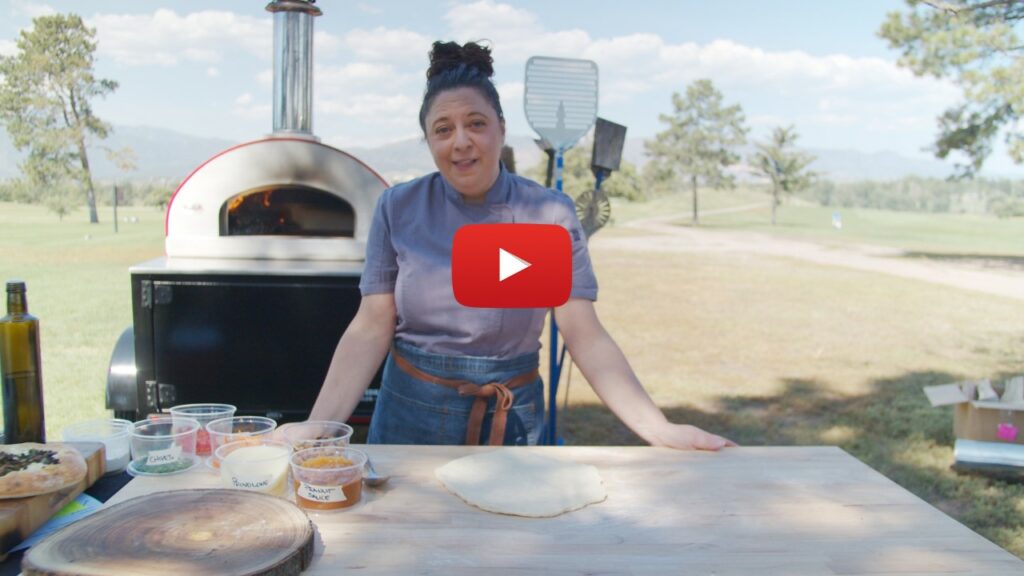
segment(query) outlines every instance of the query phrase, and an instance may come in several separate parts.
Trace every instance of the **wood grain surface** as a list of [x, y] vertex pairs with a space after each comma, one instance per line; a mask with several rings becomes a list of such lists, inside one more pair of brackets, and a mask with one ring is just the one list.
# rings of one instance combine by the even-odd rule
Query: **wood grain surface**
[[[366, 446], [379, 473], [394, 475], [383, 488], [364, 490], [364, 500], [350, 510], [309, 514], [320, 535], [308, 575], [329, 575], [352, 572], [363, 574], [671, 574], [787, 576], [822, 575], [902, 575], [966, 574], [992, 576], [1024, 574], [1024, 563], [835, 447], [764, 447], [728, 449], [720, 453], [698, 453], [646, 447], [562, 447], [496, 448], [500, 450], [529, 450], [597, 466], [608, 491], [608, 500], [556, 518], [536, 519], [497, 515], [471, 507], [445, 489], [434, 477], [434, 469], [453, 459], [492, 447], [373, 446]], [[134, 479], [112, 501], [163, 490], [218, 485], [217, 477], [203, 470], [172, 477]]]
[[73, 446], [81, 452], [87, 464], [87, 474], [81, 482], [51, 493], [22, 498], [0, 500], [0, 561], [4, 558], [7, 552], [41, 526], [61, 509], [98, 480], [105, 473], [105, 458], [104, 445], [99, 442], [70, 442], [65, 444]]
[[225, 576], [237, 575], [284, 576], [298, 575], [312, 559], [314, 532], [309, 518], [292, 503], [276, 497], [250, 492], [216, 489], [187, 489], [142, 496], [104, 509], [50, 536], [30, 549], [23, 559], [22, 568], [24, 576], [129, 574], [139, 576], [172, 574], [187, 575], [214, 574]]

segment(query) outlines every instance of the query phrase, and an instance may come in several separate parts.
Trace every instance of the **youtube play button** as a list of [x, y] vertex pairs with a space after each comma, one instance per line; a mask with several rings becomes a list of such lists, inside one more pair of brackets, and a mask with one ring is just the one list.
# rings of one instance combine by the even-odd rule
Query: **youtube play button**
[[499, 282], [503, 281], [508, 278], [530, 267], [530, 263], [510, 253], [503, 249], [499, 248]]
[[572, 247], [568, 232], [562, 226], [541, 224], [479, 224], [463, 226], [455, 234], [452, 250], [452, 282], [456, 300], [464, 306], [494, 308], [539, 308], [560, 306], [569, 299], [572, 280]]

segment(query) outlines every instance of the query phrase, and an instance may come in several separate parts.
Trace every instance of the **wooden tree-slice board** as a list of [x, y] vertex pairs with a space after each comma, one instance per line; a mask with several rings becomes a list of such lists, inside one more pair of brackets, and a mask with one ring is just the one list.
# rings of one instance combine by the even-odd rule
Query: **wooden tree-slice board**
[[278, 576], [298, 574], [311, 563], [313, 552], [314, 530], [308, 516], [291, 502], [264, 494], [234, 490], [179, 490], [138, 497], [100, 511], [63, 529], [33, 547], [23, 559], [22, 570], [24, 575], [87, 575], [132, 574], [141, 576], [163, 574], [273, 575]]

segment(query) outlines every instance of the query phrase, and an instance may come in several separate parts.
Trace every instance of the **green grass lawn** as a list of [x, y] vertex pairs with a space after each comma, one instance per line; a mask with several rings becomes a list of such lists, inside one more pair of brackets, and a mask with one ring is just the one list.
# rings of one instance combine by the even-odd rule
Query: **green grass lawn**
[[[597, 311], [656, 400], [674, 420], [697, 424], [748, 445], [834, 443], [1011, 552], [1024, 558], [1024, 486], [952, 473], [952, 409], [931, 409], [920, 386], [973, 377], [1001, 378], [1024, 372], [1024, 302], [867, 272], [747, 254], [654, 253], [604, 249], [592, 253], [601, 288]], [[42, 208], [0, 203], [0, 279], [19, 278], [28, 281], [30, 309], [41, 318], [48, 433], [55, 439], [66, 423], [107, 414], [103, 407], [107, 365], [118, 334], [132, 323], [128, 266], [163, 254], [163, 213], [150, 208], [122, 210], [121, 215], [136, 216], [138, 223], [123, 223], [115, 236], [107, 208], [99, 225], [88, 225], [84, 209], [60, 221]], [[1024, 256], [1020, 222], [963, 216], [844, 211], [843, 241], [886, 243], [928, 253]], [[598, 401], [574, 369], [562, 428], [568, 444], [634, 444], [639, 442]], [[776, 228], [767, 225], [767, 210], [707, 215], [700, 226], [794, 235], [831, 242], [830, 209], [785, 205]], [[612, 208], [619, 221], [689, 210], [687, 195]], [[730, 194], [704, 193], [701, 204], [710, 210], [753, 204], [765, 198], [752, 193]], [[640, 232], [613, 226], [600, 234], [634, 234]]]
[[104, 405], [107, 367], [114, 345], [121, 332], [131, 325], [131, 299], [128, 266], [163, 254], [163, 212], [152, 208], [120, 208], [119, 217], [136, 218], [137, 222], [119, 222], [119, 232], [114, 234], [111, 208], [100, 207], [100, 224], [89, 225], [87, 210], [81, 209], [59, 221], [56, 215], [36, 206], [0, 203], [0, 280], [21, 279], [27, 283], [29, 311], [40, 319], [47, 436], [59, 440], [61, 428], [70, 422], [107, 415]]
[[[740, 188], [733, 191], [700, 190], [700, 212], [711, 211], [700, 217], [699, 226], [706, 229], [742, 230], [766, 233], [824, 243], [871, 244], [901, 248], [921, 257], [937, 257], [960, 255], [1024, 258], [1024, 218], [1001, 219], [991, 216], [968, 214], [933, 214], [863, 209], [822, 207], [791, 199], [778, 208], [776, 226], [771, 225], [770, 198], [766, 193]], [[663, 215], [680, 214], [673, 222], [681, 226], [691, 226], [692, 196], [687, 192], [655, 198], [648, 202], [634, 204], [613, 198], [612, 217], [614, 222], [623, 223], [640, 218]], [[832, 215], [837, 212], [841, 215], [842, 229], [835, 229], [832, 224]], [[748, 207], [758, 203], [762, 206], [733, 212], [717, 211], [737, 207]]]

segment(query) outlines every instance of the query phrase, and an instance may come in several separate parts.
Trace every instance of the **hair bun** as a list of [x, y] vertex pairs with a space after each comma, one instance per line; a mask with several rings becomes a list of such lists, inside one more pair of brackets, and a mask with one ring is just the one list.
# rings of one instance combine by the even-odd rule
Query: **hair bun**
[[474, 42], [468, 42], [463, 45], [453, 42], [447, 42], [435, 41], [430, 54], [430, 65], [427, 71], [427, 77], [428, 81], [439, 74], [462, 65], [478, 69], [485, 77], [489, 78], [493, 76], [493, 59], [490, 54], [491, 49]]

